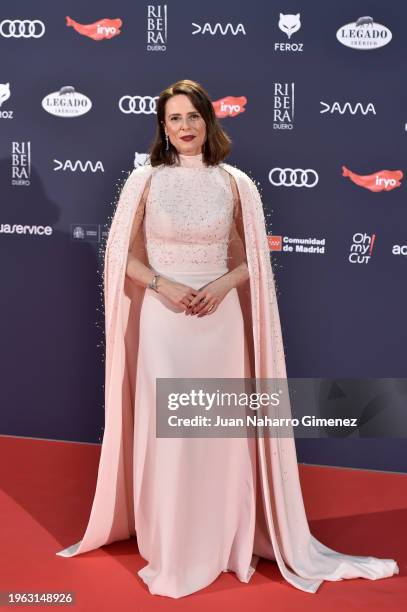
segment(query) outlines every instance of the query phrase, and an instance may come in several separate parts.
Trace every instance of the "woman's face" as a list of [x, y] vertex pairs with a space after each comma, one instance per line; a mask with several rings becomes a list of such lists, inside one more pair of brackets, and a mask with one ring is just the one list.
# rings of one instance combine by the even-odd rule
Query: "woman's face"
[[[204, 120], [199, 111], [195, 108], [187, 95], [182, 94], [178, 94], [167, 100], [165, 110], [165, 131], [172, 145], [177, 149], [178, 153], [188, 155], [195, 155], [202, 152], [202, 148], [206, 138], [206, 125]], [[182, 140], [183, 136], [194, 136], [189, 140]]]

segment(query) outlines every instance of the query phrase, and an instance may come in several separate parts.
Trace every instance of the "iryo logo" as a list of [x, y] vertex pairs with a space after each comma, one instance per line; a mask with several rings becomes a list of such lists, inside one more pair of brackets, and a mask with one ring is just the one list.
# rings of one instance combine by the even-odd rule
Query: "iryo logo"
[[120, 28], [122, 25], [122, 20], [118, 18], [116, 19], [102, 19], [91, 24], [83, 25], [85, 24], [80, 24], [67, 16], [66, 19], [66, 25], [72, 28], [80, 34], [88, 37], [94, 40], [110, 39], [121, 33]]
[[399, 170], [392, 171], [388, 170], [382, 170], [370, 175], [359, 175], [351, 171], [346, 166], [342, 166], [342, 175], [349, 178], [355, 184], [375, 192], [384, 191], [389, 191], [400, 186], [400, 182], [403, 177], [403, 172]]
[[239, 97], [228, 96], [222, 99], [214, 102], [213, 101], [213, 105], [217, 118], [232, 117], [236, 116], [246, 111], [244, 107], [247, 102], [247, 98], [243, 96]]

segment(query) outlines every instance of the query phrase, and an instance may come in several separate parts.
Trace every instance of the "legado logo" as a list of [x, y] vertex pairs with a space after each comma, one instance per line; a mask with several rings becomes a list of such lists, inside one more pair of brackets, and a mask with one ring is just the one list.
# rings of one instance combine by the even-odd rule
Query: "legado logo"
[[230, 117], [234, 117], [246, 111], [244, 107], [247, 103], [247, 98], [243, 96], [238, 97], [229, 96], [213, 102], [215, 113], [218, 118]]
[[158, 96], [153, 97], [149, 96], [135, 96], [125, 95], [120, 98], [119, 103], [119, 107], [122, 112], [126, 114], [134, 113], [135, 114], [151, 114], [156, 113], [156, 101], [158, 98]]
[[403, 172], [399, 170], [392, 171], [388, 170], [382, 170], [370, 175], [359, 175], [351, 171], [346, 166], [342, 166], [342, 175], [349, 178], [354, 183], [359, 186], [363, 187], [374, 192], [386, 191], [390, 191], [400, 186], [400, 182], [403, 177]]
[[89, 170], [93, 173], [99, 171], [104, 172], [104, 168], [102, 162], [98, 161], [94, 164], [89, 160], [84, 163], [79, 160], [73, 162], [70, 160], [60, 161], [55, 159], [53, 160], [57, 167], [54, 167], [54, 171], [64, 170], [63, 171], [69, 170], [75, 173], [78, 169], [82, 172], [86, 172]]
[[366, 115], [369, 113], [376, 115], [374, 104], [370, 102], [365, 107], [359, 102], [353, 106], [348, 102], [343, 103], [335, 102], [331, 104], [321, 101], [319, 102], [323, 107], [320, 113], [323, 114], [328, 112], [332, 114], [334, 113], [338, 113], [342, 115], [348, 112], [352, 115], [359, 114]]
[[358, 50], [369, 50], [385, 46], [392, 40], [392, 32], [385, 26], [374, 22], [372, 17], [368, 16], [358, 18], [356, 22], [346, 24], [338, 29], [336, 35], [337, 40], [344, 45], [350, 48]]
[[277, 167], [270, 170], [268, 177], [271, 184], [275, 186], [296, 187], [315, 187], [319, 179], [317, 172], [312, 169], [303, 169], [279, 168]]
[[92, 102], [86, 95], [76, 92], [73, 86], [64, 86], [59, 91], [53, 92], [44, 97], [42, 101], [42, 108], [52, 115], [59, 117], [76, 117], [86, 114], [92, 107]]
[[352, 243], [350, 248], [349, 261], [350, 263], [363, 264], [367, 264], [372, 256], [376, 237], [375, 233], [370, 236], [365, 233], [355, 233], [352, 238]]
[[120, 29], [122, 25], [122, 20], [118, 18], [116, 19], [101, 19], [91, 24], [85, 25], [79, 23], [67, 16], [66, 19], [66, 25], [73, 28], [78, 33], [98, 41], [104, 39], [110, 39], [120, 34]]
[[199, 34], [205, 34], [209, 33], [213, 36], [219, 33], [224, 36], [228, 35], [229, 33], [236, 37], [239, 34], [247, 35], [243, 24], [241, 23], [234, 27], [231, 23], [227, 23], [224, 27], [219, 22], [212, 26], [210, 23], [205, 23], [203, 26], [199, 24], [193, 23], [192, 24], [196, 29], [192, 33], [192, 35]]
[[0, 22], [0, 35], [7, 38], [39, 38], [43, 36], [45, 32], [45, 26], [43, 22], [39, 20], [4, 20]]

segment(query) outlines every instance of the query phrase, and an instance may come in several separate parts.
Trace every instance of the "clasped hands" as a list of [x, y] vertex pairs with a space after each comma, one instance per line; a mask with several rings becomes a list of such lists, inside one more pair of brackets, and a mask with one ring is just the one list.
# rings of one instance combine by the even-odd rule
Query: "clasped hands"
[[233, 288], [230, 278], [226, 275], [216, 279], [199, 289], [194, 289], [184, 284], [166, 279], [159, 291], [173, 303], [184, 309], [186, 315], [195, 315], [199, 318], [209, 314], [213, 314], [229, 291]]

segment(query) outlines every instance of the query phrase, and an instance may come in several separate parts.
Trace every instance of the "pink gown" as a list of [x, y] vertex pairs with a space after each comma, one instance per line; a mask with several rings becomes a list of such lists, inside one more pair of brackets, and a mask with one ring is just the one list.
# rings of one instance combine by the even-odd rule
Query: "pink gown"
[[[67, 558], [136, 534], [140, 553], [147, 563], [137, 573], [152, 593], [178, 598], [206, 587], [225, 571], [233, 571], [240, 581], [249, 582], [259, 557], [275, 560], [285, 580], [300, 590], [315, 593], [323, 581], [363, 577], [373, 580], [388, 577], [400, 572], [396, 560], [343, 554], [327, 547], [310, 533], [302, 498], [294, 442], [292, 438], [239, 438], [156, 438], [156, 378], [251, 378], [252, 339], [244, 336], [252, 331], [243, 315], [239, 297], [245, 299], [245, 291], [230, 290], [215, 312], [204, 317], [188, 316], [151, 288], [140, 292], [139, 341], [135, 386], [121, 376], [129, 376], [130, 364], [124, 369], [123, 362], [128, 356], [121, 341], [132, 332], [129, 315], [113, 316], [114, 308], [125, 304], [117, 300], [121, 290], [116, 284], [127, 256], [127, 237], [135, 202], [144, 186], [144, 169], [132, 173], [123, 191], [111, 230], [106, 282], [109, 361], [106, 423], [97, 486], [89, 522], [82, 540], [56, 553]], [[253, 183], [226, 164], [206, 168], [201, 155], [180, 157], [180, 167], [157, 166], [152, 171], [143, 227], [149, 264], [155, 272], [198, 289], [228, 271], [228, 247], [233, 218], [233, 198], [229, 174], [236, 179], [241, 197], [251, 288], [267, 293], [259, 293], [251, 306], [262, 305], [262, 311], [255, 310], [268, 341], [254, 345], [262, 349], [255, 364], [257, 374], [276, 372], [286, 375], [274, 286], [266, 262], [270, 252], [263, 231], [262, 203]], [[123, 428], [131, 427], [134, 444], [128, 444]], [[127, 449], [133, 446], [133, 470], [129, 470]], [[127, 391], [134, 387], [134, 402], [128, 402]], [[133, 484], [134, 504], [126, 497]], [[132, 416], [128, 404], [134, 404], [134, 429]], [[134, 526], [129, 505], [134, 506]]]
[[[207, 586], [223, 571], [234, 571], [241, 582], [248, 582], [259, 559], [254, 550], [256, 515], [256, 447], [254, 438], [158, 438], [155, 434], [155, 377], [170, 378], [251, 377], [241, 306], [236, 288], [230, 291], [214, 313], [200, 318], [186, 314], [154, 290], [147, 288], [141, 306], [138, 363], [136, 383], [134, 437], [134, 482], [135, 524], [140, 555], [149, 562], [138, 573], [153, 594], [181, 597]], [[218, 167], [205, 167], [201, 155], [180, 156], [180, 167], [162, 167], [153, 175], [146, 204], [143, 227], [149, 264], [155, 272], [197, 289], [227, 272], [227, 249], [233, 214], [233, 196], [228, 176]], [[274, 559], [272, 548], [260, 552]]]

